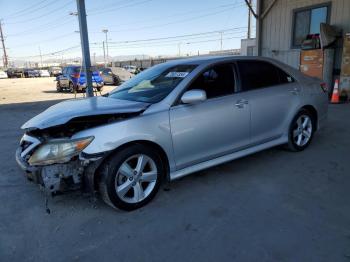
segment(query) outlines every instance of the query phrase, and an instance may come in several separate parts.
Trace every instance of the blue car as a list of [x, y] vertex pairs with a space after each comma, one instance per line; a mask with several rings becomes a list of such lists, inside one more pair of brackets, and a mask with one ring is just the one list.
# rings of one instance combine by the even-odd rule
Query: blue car
[[[63, 68], [62, 73], [56, 77], [57, 83], [56, 88], [58, 92], [62, 92], [64, 90], [68, 90], [71, 92], [85, 91], [86, 87], [86, 79], [85, 74], [80, 66], [68, 66]], [[96, 68], [92, 67], [92, 79], [93, 87], [97, 89], [97, 91], [101, 91], [103, 87], [104, 83], [102, 77], [101, 77], [99, 72]]]

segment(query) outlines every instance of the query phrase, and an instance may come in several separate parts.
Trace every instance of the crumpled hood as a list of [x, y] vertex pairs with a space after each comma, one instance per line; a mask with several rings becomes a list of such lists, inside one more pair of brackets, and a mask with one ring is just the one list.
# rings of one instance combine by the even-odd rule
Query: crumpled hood
[[64, 124], [74, 118], [78, 117], [109, 114], [128, 113], [136, 113], [144, 110], [150, 105], [147, 103], [130, 101], [104, 97], [94, 97], [90, 98], [69, 100], [59, 103], [50, 107], [43, 112], [34, 117], [25, 123], [21, 128], [24, 129], [44, 129], [50, 127]]

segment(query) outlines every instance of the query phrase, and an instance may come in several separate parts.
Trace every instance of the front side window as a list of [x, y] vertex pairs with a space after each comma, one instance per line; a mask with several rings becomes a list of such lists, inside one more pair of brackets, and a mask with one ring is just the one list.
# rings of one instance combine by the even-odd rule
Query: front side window
[[208, 99], [232, 94], [234, 93], [234, 84], [235, 82], [233, 69], [230, 64], [221, 65], [215, 66], [206, 71], [198, 76], [194, 82], [190, 86], [187, 90], [196, 89], [200, 89], [205, 91]]
[[292, 77], [279, 68], [275, 66], [270, 63], [262, 61], [257, 61], [251, 60], [253, 61], [240, 61], [236, 64], [238, 64], [241, 81], [242, 91], [247, 91], [262, 88], [278, 85], [289, 83], [294, 81]]
[[170, 66], [166, 64], [160, 64], [144, 71], [132, 78], [110, 93], [109, 97], [118, 99], [127, 100], [150, 103], [156, 103], [164, 99], [185, 77], [198, 65], [182, 65]]
[[292, 44], [293, 48], [300, 48], [302, 41], [306, 39], [307, 35], [312, 34], [320, 34], [320, 23], [328, 23], [328, 15], [330, 7], [329, 5], [324, 5], [322, 6], [312, 7], [303, 9], [298, 11], [294, 11], [293, 20], [293, 27]]

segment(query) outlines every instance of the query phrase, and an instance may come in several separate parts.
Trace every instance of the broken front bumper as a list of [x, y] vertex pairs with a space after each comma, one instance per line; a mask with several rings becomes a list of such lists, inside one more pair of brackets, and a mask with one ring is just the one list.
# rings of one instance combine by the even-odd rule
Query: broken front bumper
[[55, 164], [40, 166], [33, 166], [29, 165], [28, 160], [35, 150], [44, 142], [35, 137], [26, 134], [25, 133], [20, 142], [20, 146], [16, 151], [16, 160], [18, 164], [25, 172], [25, 176], [31, 181], [44, 187], [50, 193], [62, 192], [70, 190], [81, 189], [88, 193], [94, 193], [95, 189], [94, 180], [95, 174], [98, 167], [109, 153], [107, 152], [91, 155], [82, 153], [78, 156], [73, 157], [71, 160], [65, 163]]
[[82, 182], [82, 178], [84, 171], [84, 167], [82, 161], [76, 160], [72, 161], [62, 164], [55, 164], [44, 166], [30, 166], [21, 155], [22, 151], [21, 147], [16, 150], [16, 160], [18, 164], [25, 172], [25, 176], [31, 181], [37, 184], [41, 185], [48, 191], [52, 193], [63, 192], [68, 190], [77, 189], [81, 187]]

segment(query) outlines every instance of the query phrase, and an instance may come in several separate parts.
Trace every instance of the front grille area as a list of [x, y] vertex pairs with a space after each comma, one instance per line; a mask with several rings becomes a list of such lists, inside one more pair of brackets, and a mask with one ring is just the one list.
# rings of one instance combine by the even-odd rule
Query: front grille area
[[33, 144], [32, 142], [28, 141], [22, 141], [21, 145], [20, 145], [22, 149], [22, 151], [26, 150], [29, 146]]

